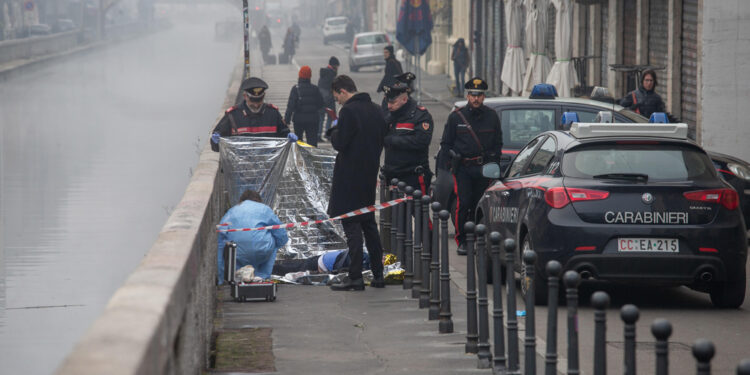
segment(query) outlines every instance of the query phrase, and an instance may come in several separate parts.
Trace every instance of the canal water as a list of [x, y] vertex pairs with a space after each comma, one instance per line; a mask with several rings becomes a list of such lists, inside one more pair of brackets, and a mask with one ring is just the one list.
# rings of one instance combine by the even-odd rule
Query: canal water
[[156, 16], [171, 18], [172, 28], [57, 62], [49, 66], [0, 83], [1, 172], [0, 211], [0, 362], [3, 373], [47, 374], [53, 372], [105, 306], [109, 298], [148, 251], [173, 207], [179, 202], [221, 108], [232, 69], [241, 58], [242, 34], [229, 41], [215, 41], [215, 22], [235, 18], [241, 23], [241, 11], [228, 4], [181, 8], [160, 8]]

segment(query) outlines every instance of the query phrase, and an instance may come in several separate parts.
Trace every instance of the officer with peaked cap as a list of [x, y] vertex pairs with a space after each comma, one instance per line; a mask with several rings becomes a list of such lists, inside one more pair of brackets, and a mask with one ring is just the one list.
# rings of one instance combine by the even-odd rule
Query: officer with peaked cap
[[439, 176], [444, 173], [453, 173], [454, 190], [457, 194], [455, 208], [451, 207], [456, 233], [456, 241], [459, 246], [458, 255], [465, 255], [465, 236], [463, 229], [466, 221], [473, 220], [476, 205], [491, 181], [482, 176], [482, 165], [491, 162], [499, 162], [502, 146], [502, 133], [499, 118], [496, 111], [484, 105], [485, 93], [488, 87], [487, 83], [480, 77], [474, 77], [465, 84], [467, 105], [456, 109], [449, 116], [443, 134], [436, 167]]
[[296, 134], [290, 132], [277, 107], [269, 103], [264, 103], [265, 90], [269, 87], [261, 78], [251, 77], [242, 82], [241, 89], [244, 100], [239, 104], [229, 108], [223, 117], [213, 130], [210, 143], [213, 151], [219, 151], [219, 141], [220, 137], [239, 136], [278, 137], [288, 137], [292, 142], [297, 140]]
[[395, 84], [383, 87], [389, 112], [386, 117], [387, 131], [384, 141], [385, 155], [382, 169], [386, 181], [396, 178], [410, 186], [427, 194], [432, 176], [429, 166], [428, 154], [434, 126], [432, 117], [425, 107], [418, 105], [409, 95], [411, 91], [410, 84], [416, 78], [412, 72], [407, 72], [395, 77]]

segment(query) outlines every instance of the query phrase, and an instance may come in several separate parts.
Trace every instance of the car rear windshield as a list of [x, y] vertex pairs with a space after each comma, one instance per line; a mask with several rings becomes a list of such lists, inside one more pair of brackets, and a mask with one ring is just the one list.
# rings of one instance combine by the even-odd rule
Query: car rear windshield
[[340, 18], [338, 19], [332, 19], [327, 21], [327, 24], [331, 26], [347, 24], [347, 19], [345, 18]]
[[533, 138], [544, 131], [554, 130], [555, 126], [555, 109], [505, 109], [500, 113], [503, 138], [503, 147], [511, 149], [521, 149]]
[[584, 178], [621, 174], [628, 175], [646, 175], [649, 181], [678, 181], [715, 179], [715, 173], [710, 160], [706, 154], [697, 149], [686, 145], [666, 144], [655, 142], [651, 144], [632, 144], [628, 142], [588, 145], [576, 148], [564, 154], [562, 161], [562, 171], [565, 176]]
[[387, 43], [387, 40], [384, 34], [375, 34], [373, 35], [367, 35], [359, 36], [357, 39], [357, 44], [359, 45], [374, 44], [383, 44]]

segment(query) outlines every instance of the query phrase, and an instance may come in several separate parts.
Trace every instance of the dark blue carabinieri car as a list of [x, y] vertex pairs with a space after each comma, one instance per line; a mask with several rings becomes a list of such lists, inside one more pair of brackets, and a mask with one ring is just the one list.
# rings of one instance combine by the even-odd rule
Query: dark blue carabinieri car
[[[670, 286], [684, 285], [710, 294], [712, 303], [718, 307], [740, 307], [745, 297], [747, 248], [745, 223], [739, 205], [738, 193], [725, 181], [720, 178], [711, 160], [702, 148], [687, 138], [687, 126], [683, 124], [626, 124], [574, 123], [569, 131], [547, 131], [535, 137], [520, 151], [502, 177], [487, 189], [477, 208], [477, 220], [507, 238], [516, 239], [518, 254], [527, 249], [536, 251], [538, 258], [535, 285], [536, 303], [545, 303], [547, 299], [544, 265], [550, 260], [558, 260], [566, 270], [577, 270], [583, 277], [609, 281]], [[484, 170], [486, 177], [499, 177], [499, 167], [490, 164]]]

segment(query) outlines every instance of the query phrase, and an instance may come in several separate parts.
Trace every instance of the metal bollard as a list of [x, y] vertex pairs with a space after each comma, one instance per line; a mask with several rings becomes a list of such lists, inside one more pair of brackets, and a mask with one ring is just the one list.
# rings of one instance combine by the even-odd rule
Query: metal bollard
[[[477, 301], [478, 307], [478, 363], [477, 367], [481, 369], [490, 368], [492, 357], [490, 352], [489, 337], [489, 323], [486, 272], [486, 242], [485, 238], [486, 230], [486, 226], [482, 224], [476, 225], [475, 232], [477, 241], [476, 243], [477, 272], [478, 283], [477, 287], [478, 291], [478, 297]], [[470, 261], [472, 254], [467, 253], [467, 261]], [[472, 274], [476, 271], [472, 268], [468, 273]]]
[[[391, 212], [390, 208], [381, 211], [379, 217], [379, 225], [381, 242], [384, 249], [391, 249], [390, 238], [390, 228]], [[380, 203], [388, 202], [390, 196], [388, 184], [383, 173], [379, 173], [379, 178], [380, 184], [379, 195]]]
[[591, 305], [595, 308], [594, 317], [595, 324], [594, 351], [594, 375], [606, 375], [606, 310], [610, 302], [610, 297], [606, 292], [598, 291], [591, 296]]
[[433, 213], [433, 227], [431, 253], [431, 263], [430, 267], [431, 273], [431, 287], [429, 315], [429, 320], [436, 320], [439, 318], [440, 308], [440, 293], [439, 266], [440, 254], [439, 237], [440, 231], [438, 223], [439, 223], [439, 213], [441, 209], [441, 206], [439, 202], [433, 202], [431, 206]]
[[[390, 233], [390, 244], [389, 251], [393, 254], [397, 254], [397, 243], [398, 217], [398, 207], [401, 205], [397, 205], [389, 208], [391, 220]], [[390, 200], [394, 200], [398, 198], [398, 192], [396, 187], [399, 181], [395, 178], [391, 179], [390, 192]]]
[[578, 300], [578, 286], [580, 282], [580, 275], [574, 271], [567, 271], [563, 277], [566, 288], [567, 314], [568, 346], [568, 366], [567, 375], [576, 375], [580, 373], [579, 366], [578, 329], [578, 314], [577, 310]]
[[672, 332], [672, 325], [666, 319], [656, 319], [651, 326], [652, 335], [656, 338], [655, 348], [656, 358], [656, 375], [668, 375], [668, 339]]
[[[493, 285], [493, 329], [494, 349], [493, 372], [503, 374], [506, 369], [505, 342], [503, 321], [502, 290], [501, 282], [498, 282]], [[492, 266], [492, 272], [493, 280], [501, 280], [501, 267], [500, 256], [501, 252], [500, 247], [501, 236], [499, 232], [492, 231], [490, 234]]]
[[711, 375], [711, 366], [710, 362], [713, 357], [715, 353], [715, 349], [714, 345], [711, 341], [704, 339], [697, 339], [694, 343], [692, 347], [692, 353], [694, 357], [697, 361], [696, 375]]
[[430, 288], [430, 264], [431, 254], [430, 237], [431, 233], [430, 229], [429, 212], [431, 197], [425, 194], [421, 199], [422, 201], [422, 215], [423, 219], [422, 226], [422, 266], [422, 286], [419, 298], [419, 308], [425, 308], [429, 307]]
[[743, 359], [737, 367], [736, 372], [737, 375], [750, 375], [750, 359]]
[[516, 244], [513, 239], [505, 239], [504, 244], [507, 282], [506, 280], [507, 298], [507, 319], [508, 355], [507, 374], [520, 374], [519, 363], [518, 328], [516, 303], [515, 290], [515, 270], [514, 266], [515, 260]]
[[557, 375], [557, 320], [559, 282], [562, 270], [562, 266], [557, 260], [552, 260], [547, 263], [546, 270], [548, 277], [548, 311], [547, 334], [547, 344], [545, 358], [545, 375]]
[[[405, 234], [404, 249], [404, 257], [402, 262], [402, 266], [405, 271], [404, 276], [403, 289], [412, 289], [414, 276], [413, 271], [413, 236], [412, 227], [413, 205], [413, 200], [406, 200], [404, 219], [404, 230]], [[406, 186], [404, 191], [405, 193], [405, 197], [409, 198], [413, 196], [414, 189], [410, 186]]]
[[537, 256], [535, 252], [531, 250], [525, 250], [523, 253], [523, 260], [525, 272], [525, 276], [523, 282], [526, 286], [525, 304], [526, 312], [525, 320], [526, 324], [524, 343], [525, 350], [524, 357], [524, 374], [536, 374], [536, 362], [535, 318], [535, 286], [534, 282], [535, 278], [535, 267]]
[[450, 281], [448, 249], [448, 220], [451, 214], [446, 210], [441, 210], [439, 214], [441, 230], [441, 260], [440, 265], [441, 269], [440, 276], [440, 307], [439, 318], [440, 316], [439, 329], [440, 333], [453, 333], [453, 324], [451, 311], [450, 290]]
[[634, 305], [628, 304], [621, 307], [621, 318], [625, 324], [624, 325], [624, 375], [636, 375], [636, 328], [635, 324], [639, 317], [639, 309]]
[[476, 226], [472, 221], [467, 221], [464, 227], [464, 231], [466, 238], [467, 262], [467, 290], [466, 294], [467, 308], [467, 342], [465, 346], [465, 353], [478, 353], [477, 312], [477, 301], [476, 283], [474, 261], [474, 245], [475, 237], [474, 233]]
[[421, 259], [423, 238], [422, 237], [422, 200], [421, 202], [422, 194], [421, 190], [415, 190], [412, 195], [414, 207], [414, 219], [413, 268], [414, 272], [411, 298], [419, 298], [422, 288], [422, 282]]
[[[405, 220], [406, 204], [402, 203], [398, 204], [397, 215], [397, 227], [396, 240], [397, 244], [396, 249], [396, 256], [401, 265], [402, 268], [405, 268], [404, 254], [405, 228]], [[400, 181], [397, 185], [397, 194], [398, 198], [404, 198], [404, 193], [406, 186], [406, 182]]]

